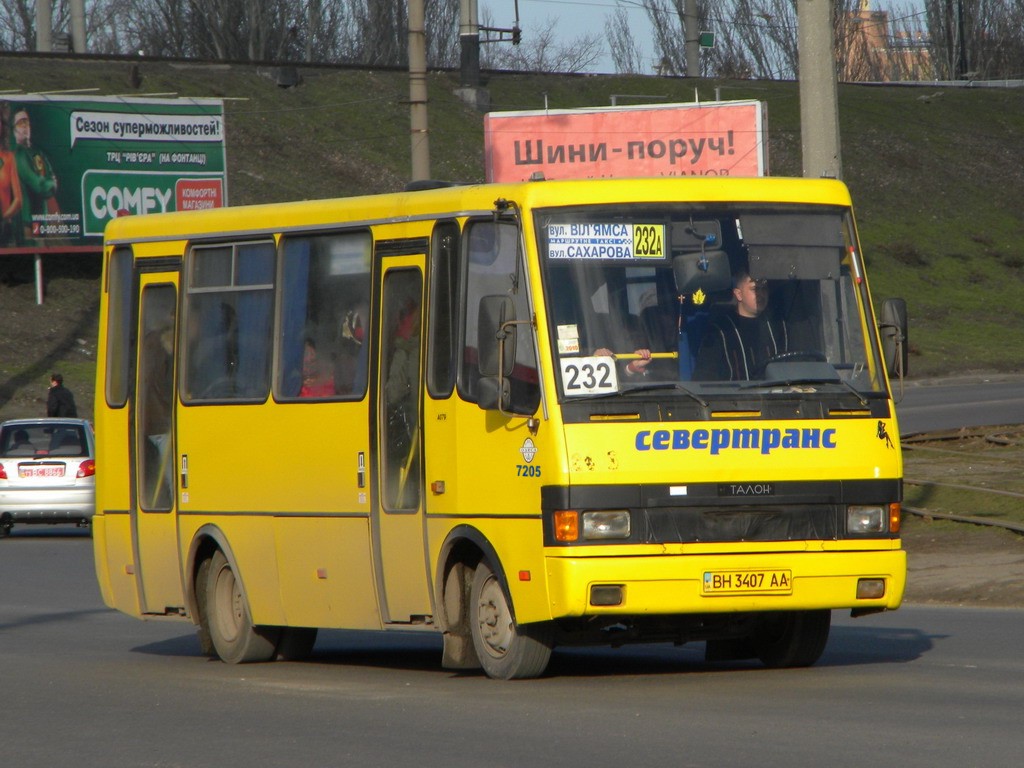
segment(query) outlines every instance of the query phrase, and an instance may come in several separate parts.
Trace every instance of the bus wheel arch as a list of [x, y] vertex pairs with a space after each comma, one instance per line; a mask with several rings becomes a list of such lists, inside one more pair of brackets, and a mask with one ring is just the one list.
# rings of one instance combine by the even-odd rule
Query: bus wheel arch
[[521, 625], [517, 623], [504, 570], [494, 548], [482, 533], [470, 525], [455, 527], [448, 535], [439, 555], [436, 584], [441, 592], [435, 596], [440, 615], [439, 622], [444, 634], [443, 667], [450, 669], [483, 669], [488, 676], [499, 679], [530, 678], [540, 676], [546, 669], [553, 646], [553, 627], [548, 623]]
[[481, 665], [476, 656], [472, 641], [469, 619], [470, 596], [474, 572], [478, 564], [488, 554], [495, 556], [493, 549], [479, 531], [471, 526], [461, 525], [451, 531], [443, 544], [438, 560], [437, 573], [435, 580], [435, 604], [438, 608], [438, 624], [443, 633], [443, 649], [442, 666], [447, 669], [464, 670], [479, 669]]

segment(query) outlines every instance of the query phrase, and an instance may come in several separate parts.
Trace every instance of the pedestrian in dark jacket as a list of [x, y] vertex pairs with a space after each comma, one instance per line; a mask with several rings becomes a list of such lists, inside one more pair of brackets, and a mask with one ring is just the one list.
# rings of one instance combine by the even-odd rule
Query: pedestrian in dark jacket
[[63, 376], [59, 373], [52, 373], [47, 403], [47, 417], [77, 417], [77, 409], [72, 392], [63, 385]]

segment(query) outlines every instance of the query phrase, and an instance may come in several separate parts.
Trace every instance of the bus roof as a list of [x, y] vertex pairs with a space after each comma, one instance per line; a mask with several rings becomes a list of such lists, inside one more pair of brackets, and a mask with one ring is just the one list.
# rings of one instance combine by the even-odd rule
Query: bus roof
[[352, 225], [470, 215], [493, 211], [496, 200], [504, 198], [516, 203], [522, 209], [623, 202], [699, 202], [798, 203], [850, 206], [850, 195], [844, 183], [835, 180], [780, 177], [663, 177], [651, 178], [530, 181], [505, 184], [474, 184], [443, 186], [439, 188], [352, 197], [228, 207], [195, 211], [126, 216], [109, 221], [104, 236], [107, 245], [130, 242], [208, 238], [245, 231], [254, 234], [324, 228], [341, 224]]

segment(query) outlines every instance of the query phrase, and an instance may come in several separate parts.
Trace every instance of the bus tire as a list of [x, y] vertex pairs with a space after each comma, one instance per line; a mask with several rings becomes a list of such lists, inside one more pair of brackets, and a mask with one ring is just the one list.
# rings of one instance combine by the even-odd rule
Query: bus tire
[[502, 680], [535, 678], [546, 670], [552, 651], [552, 632], [549, 624], [517, 625], [512, 614], [511, 603], [501, 582], [485, 559], [478, 564], [472, 582], [470, 605], [470, 627], [474, 649], [482, 667], [489, 677]]
[[831, 610], [820, 610], [768, 613], [763, 615], [753, 638], [756, 655], [768, 668], [779, 668], [806, 667], [815, 663], [824, 651], [829, 635]]
[[318, 628], [296, 627], [281, 627], [280, 632], [280, 637], [277, 645], [275, 659], [282, 661], [301, 661], [307, 659], [312, 653], [318, 633]]
[[210, 638], [218, 656], [226, 663], [243, 663], [269, 661], [275, 656], [279, 634], [278, 628], [254, 626], [240, 583], [232, 567], [222, 552], [217, 549], [211, 560], [205, 594], [206, 604], [205, 612], [209, 627]]

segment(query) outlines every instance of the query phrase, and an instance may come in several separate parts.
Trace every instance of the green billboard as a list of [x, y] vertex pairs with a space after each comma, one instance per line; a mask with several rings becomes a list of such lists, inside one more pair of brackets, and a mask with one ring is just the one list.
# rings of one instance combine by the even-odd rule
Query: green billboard
[[223, 103], [219, 100], [19, 95], [0, 98], [0, 253], [29, 253], [99, 251], [106, 222], [117, 216], [226, 206], [227, 190]]

